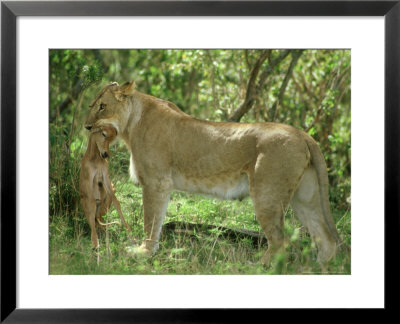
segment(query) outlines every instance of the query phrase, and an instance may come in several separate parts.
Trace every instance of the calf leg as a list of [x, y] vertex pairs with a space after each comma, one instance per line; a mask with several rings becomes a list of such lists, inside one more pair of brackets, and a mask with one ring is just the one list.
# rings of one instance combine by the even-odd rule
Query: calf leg
[[124, 225], [124, 227], [129, 231], [127, 232], [131, 232], [131, 228], [130, 227], [126, 221], [122, 213], [121, 207], [119, 202], [115, 195], [113, 193], [113, 203], [115, 207], [116, 208], [121, 220]]
[[[97, 201], [96, 204], [97, 208], [96, 213], [96, 222], [102, 229], [106, 229], [107, 227], [112, 225], [119, 224], [119, 222], [117, 221], [112, 222], [104, 223], [104, 219], [103, 216], [107, 213], [103, 211], [105, 210], [102, 205], [101, 202]], [[106, 212], [108, 209], [107, 207]]]
[[93, 249], [99, 250], [99, 243], [96, 229], [95, 225], [96, 213], [96, 202], [93, 200], [89, 200], [85, 199], [87, 200], [82, 201], [82, 207], [85, 215], [89, 224], [91, 231], [91, 240]]

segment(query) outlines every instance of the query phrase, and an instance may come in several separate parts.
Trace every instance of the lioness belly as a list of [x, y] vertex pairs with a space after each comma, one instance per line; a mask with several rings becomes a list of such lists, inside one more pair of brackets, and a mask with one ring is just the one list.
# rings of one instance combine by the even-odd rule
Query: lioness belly
[[249, 183], [247, 174], [243, 173], [239, 174], [239, 173], [234, 174], [199, 178], [194, 178], [188, 177], [180, 173], [173, 173], [173, 177], [174, 189], [184, 191], [204, 194], [218, 198], [231, 200], [236, 199], [242, 199], [249, 195]]

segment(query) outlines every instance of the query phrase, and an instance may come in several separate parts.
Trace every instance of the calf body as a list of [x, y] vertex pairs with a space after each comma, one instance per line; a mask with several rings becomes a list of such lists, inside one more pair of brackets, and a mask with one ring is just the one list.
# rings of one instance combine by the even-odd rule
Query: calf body
[[130, 229], [123, 216], [119, 202], [115, 196], [114, 189], [109, 177], [108, 168], [108, 163], [106, 159], [109, 154], [109, 144], [114, 140], [117, 135], [116, 128], [106, 125], [92, 131], [89, 138], [88, 148], [81, 162], [80, 183], [80, 195], [82, 208], [89, 224], [91, 231], [91, 241], [94, 249], [98, 249], [99, 245], [96, 227], [96, 223], [100, 226], [105, 227], [119, 222], [104, 223], [103, 217], [109, 209], [112, 202], [117, 210], [122, 222], [129, 232]]

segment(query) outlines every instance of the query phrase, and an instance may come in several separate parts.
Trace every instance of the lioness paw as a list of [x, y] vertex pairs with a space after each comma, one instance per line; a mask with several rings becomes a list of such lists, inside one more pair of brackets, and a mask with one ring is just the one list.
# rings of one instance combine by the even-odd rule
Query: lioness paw
[[126, 248], [126, 252], [131, 256], [136, 257], [144, 257], [144, 258], [153, 256], [152, 255], [152, 252], [146, 248], [142, 246], [131, 246]]

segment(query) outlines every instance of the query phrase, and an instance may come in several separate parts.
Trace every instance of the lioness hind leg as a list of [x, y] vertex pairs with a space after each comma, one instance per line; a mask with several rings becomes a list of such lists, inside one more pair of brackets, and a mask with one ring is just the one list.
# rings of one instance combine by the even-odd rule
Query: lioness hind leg
[[268, 242], [268, 248], [261, 260], [266, 266], [270, 265], [271, 257], [273, 254], [281, 252], [283, 249], [284, 237], [283, 233], [284, 215], [283, 211], [275, 206], [270, 207], [254, 202], [255, 207], [256, 217], [267, 238]]
[[[284, 216], [292, 196], [304, 171], [307, 162], [307, 158], [303, 151], [294, 154], [299, 146], [294, 139], [289, 139], [280, 145], [280, 142], [270, 144], [263, 149], [274, 157], [272, 159], [270, 155], [260, 154], [255, 165], [254, 173], [249, 175], [250, 185], [250, 196], [253, 200], [256, 216], [268, 240], [268, 249], [262, 260], [267, 265], [269, 265], [272, 254], [282, 252], [284, 247]], [[289, 149], [292, 145], [292, 150]]]
[[295, 214], [310, 234], [318, 249], [318, 261], [323, 262], [327, 261], [334, 257], [336, 250], [336, 242], [328, 227], [327, 223], [323, 215], [320, 200], [319, 188], [317, 176], [314, 168], [311, 167], [306, 170], [296, 191], [291, 201], [291, 205]]
[[283, 231], [284, 227], [284, 215], [288, 205], [292, 191], [288, 190], [286, 187], [284, 191], [279, 190], [279, 186], [274, 185], [274, 181], [265, 180], [265, 184], [262, 177], [258, 181], [254, 181], [250, 188], [250, 195], [254, 205], [256, 217], [267, 238], [268, 244], [268, 248], [261, 261], [268, 266], [271, 260], [271, 256], [276, 253], [283, 252], [284, 246], [284, 235]]

